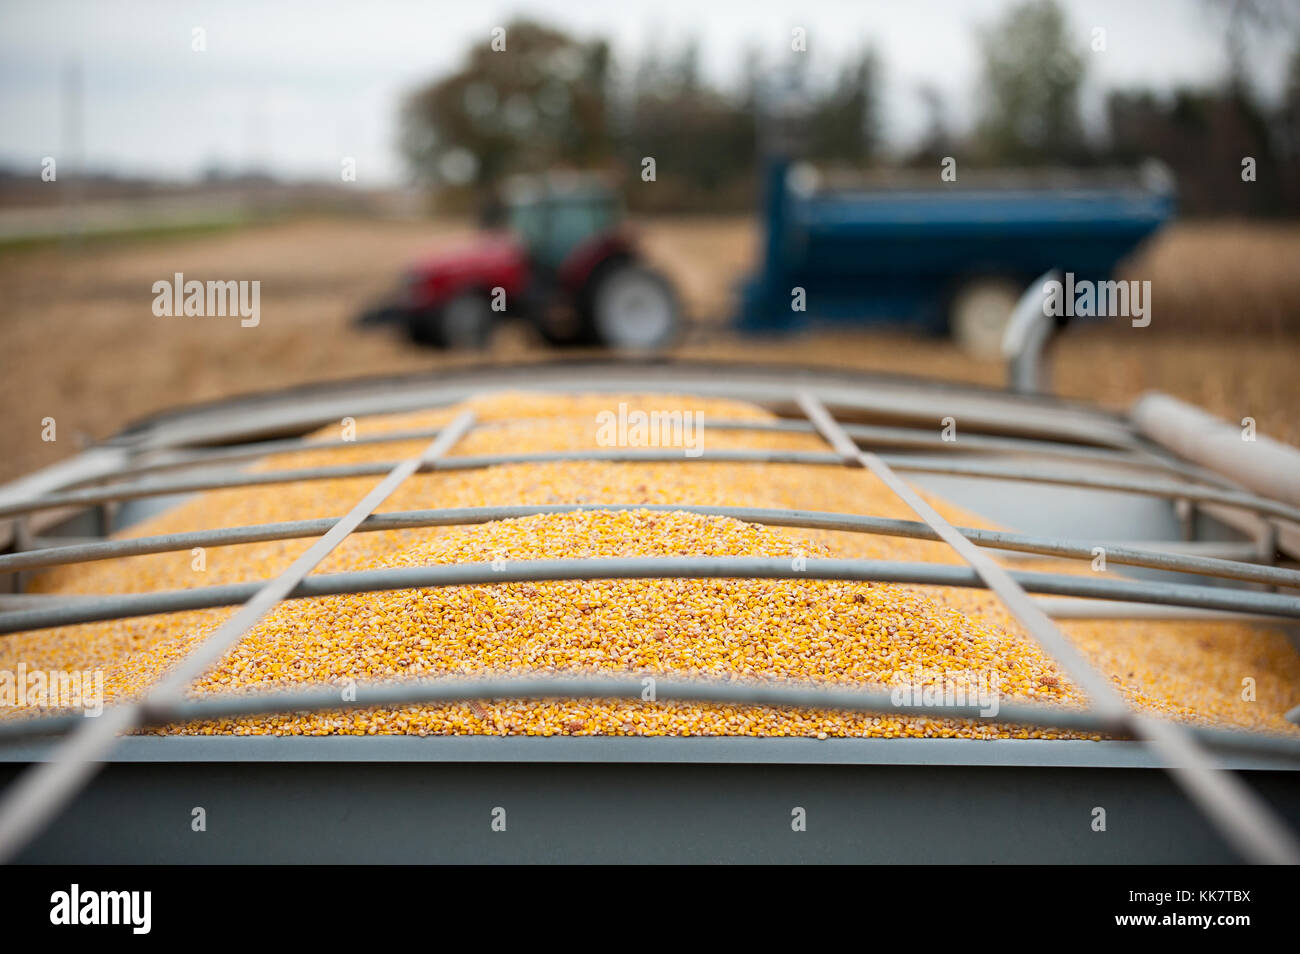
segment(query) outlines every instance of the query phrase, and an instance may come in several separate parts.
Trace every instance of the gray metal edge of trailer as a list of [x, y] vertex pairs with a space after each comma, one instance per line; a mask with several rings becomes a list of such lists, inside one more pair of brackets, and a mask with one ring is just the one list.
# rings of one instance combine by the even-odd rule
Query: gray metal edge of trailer
[[[683, 389], [698, 396], [747, 400], [771, 407], [790, 407], [795, 389], [812, 387], [830, 404], [869, 416], [887, 411], [892, 418], [902, 413], [903, 397], [941, 399], [947, 408], [960, 401], [972, 423], [989, 414], [998, 424], [988, 432], [1062, 438], [1097, 446], [1132, 447], [1136, 438], [1119, 413], [1079, 401], [1050, 396], [1017, 397], [999, 389], [961, 382], [944, 382], [919, 377], [818, 366], [795, 366], [772, 363], [669, 360], [560, 361], [473, 365], [410, 375], [365, 377], [251, 393], [160, 412], [133, 422], [102, 446], [136, 450], [200, 445], [211, 440], [252, 439], [305, 431], [339, 420], [339, 416], [405, 412], [450, 404], [470, 396], [498, 390], [520, 389], [538, 392], [576, 391], [594, 393]], [[906, 420], [930, 421], [933, 408], [902, 415]], [[1013, 417], [1003, 413], [1012, 404], [1021, 412]]]
[[[510, 386], [512, 378], [540, 378], [545, 391], [558, 387], [588, 392], [608, 390], [613, 375], [649, 375], [705, 378], [720, 373], [747, 379], [785, 379], [790, 389], [811, 383], [903, 389], [923, 388], [951, 396], [967, 395], [1006, 401], [1010, 396], [1004, 388], [973, 382], [948, 380], [885, 370], [763, 361], [732, 361], [701, 358], [582, 358], [565, 357], [548, 360], [511, 362], [485, 361], [427, 371], [347, 377], [247, 392], [174, 406], [133, 419], [105, 443], [131, 443], [133, 439], [153, 429], [180, 420], [257, 410], [269, 404], [307, 401], [351, 395], [395, 398], [412, 393], [491, 390], [493, 386]], [[1051, 394], [1018, 395], [1020, 401], [1047, 410], [1081, 414], [1118, 424], [1124, 417], [1117, 411], [1078, 399]]]
[[[1142, 742], [1124, 741], [1016, 739], [837, 738], [657, 737], [638, 738], [608, 737], [470, 736], [251, 736], [230, 734], [206, 736], [133, 736], [122, 739], [105, 761], [109, 763], [537, 763], [791, 765], [876, 766], [907, 765], [966, 767], [1027, 766], [1041, 768], [1114, 768], [1155, 769], [1163, 767]], [[1294, 760], [1255, 754], [1219, 754], [1218, 763], [1229, 769], [1300, 773], [1300, 766]], [[44, 762], [57, 746], [51, 742], [0, 746], [0, 764]]]

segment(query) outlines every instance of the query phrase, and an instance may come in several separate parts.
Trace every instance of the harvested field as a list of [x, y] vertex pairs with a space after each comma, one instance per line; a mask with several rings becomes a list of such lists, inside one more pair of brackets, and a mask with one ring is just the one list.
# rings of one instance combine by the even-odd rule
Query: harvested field
[[[107, 437], [129, 421], [158, 409], [276, 386], [372, 374], [414, 372], [483, 358], [415, 349], [388, 332], [364, 333], [350, 325], [353, 315], [394, 281], [404, 263], [423, 249], [463, 242], [470, 232], [464, 225], [326, 220], [267, 226], [200, 237], [85, 247], [82, 251], [34, 250], [0, 254], [0, 325], [4, 343], [0, 401], [8, 411], [0, 425], [5, 457], [0, 460], [0, 479], [8, 479], [72, 454], [80, 441]], [[1144, 389], [1164, 389], [1234, 421], [1253, 416], [1261, 433], [1300, 445], [1300, 377], [1294, 373], [1300, 340], [1300, 227], [1197, 223], [1171, 227], [1127, 273], [1153, 282], [1153, 322], [1146, 330], [1121, 326], [1067, 334], [1057, 345], [1054, 363], [1055, 387], [1063, 394], [1122, 408]], [[973, 361], [944, 340], [888, 332], [833, 332], [776, 340], [736, 339], [719, 326], [729, 307], [732, 286], [751, 260], [757, 236], [749, 219], [678, 219], [647, 222], [642, 228], [649, 251], [675, 279], [700, 326], [678, 350], [684, 356], [814, 363], [926, 375], [997, 385], [1004, 379], [1001, 366]], [[158, 318], [151, 313], [153, 281], [170, 280], [177, 271], [192, 279], [261, 280], [261, 324], [243, 329], [235, 319]], [[531, 361], [548, 357], [522, 328], [509, 327], [486, 357]], [[57, 420], [57, 441], [41, 441], [42, 419]]]

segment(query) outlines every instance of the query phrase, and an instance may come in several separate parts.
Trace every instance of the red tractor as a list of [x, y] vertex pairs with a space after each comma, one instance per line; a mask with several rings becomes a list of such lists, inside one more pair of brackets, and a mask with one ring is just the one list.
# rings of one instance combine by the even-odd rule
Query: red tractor
[[394, 300], [361, 316], [363, 324], [398, 322], [416, 342], [451, 348], [485, 348], [499, 320], [518, 317], [530, 321], [551, 345], [597, 345], [620, 351], [653, 351], [671, 343], [681, 324], [681, 309], [671, 283], [643, 262], [633, 238], [623, 225], [620, 204], [610, 188], [591, 176], [552, 176], [514, 180], [504, 194], [504, 227], [491, 228], [471, 247], [428, 255], [410, 267]]

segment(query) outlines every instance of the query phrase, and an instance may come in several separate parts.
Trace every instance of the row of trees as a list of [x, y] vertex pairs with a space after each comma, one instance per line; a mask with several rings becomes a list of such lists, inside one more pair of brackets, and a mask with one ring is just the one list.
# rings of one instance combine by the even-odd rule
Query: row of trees
[[[656, 190], [638, 190], [644, 201], [665, 208], [748, 207], [764, 103], [773, 93], [755, 54], [739, 92], [719, 91], [702, 80], [696, 43], [675, 51], [652, 49], [632, 71], [616, 71], [605, 40], [583, 41], [536, 22], [518, 21], [507, 27], [501, 41], [490, 38], [470, 50], [461, 69], [414, 92], [403, 105], [402, 148], [413, 170], [428, 182], [469, 192], [489, 190], [504, 174], [567, 167], [641, 169], [642, 157], [655, 157]], [[852, 163], [868, 161], [877, 153], [878, 61], [869, 48], [843, 67], [836, 78], [809, 95], [812, 84], [801, 72], [806, 59], [792, 51], [779, 83], [804, 95], [809, 139], [803, 152], [811, 158]]]
[[[795, 35], [785, 59], [774, 63], [750, 49], [738, 89], [718, 90], [703, 79], [695, 42], [672, 51], [654, 47], [630, 70], [615, 63], [605, 40], [581, 40], [538, 22], [517, 21], [470, 49], [460, 70], [414, 91], [403, 105], [402, 148], [415, 174], [466, 203], [488, 191], [506, 174], [564, 167], [621, 169], [634, 176], [642, 172], [642, 157], [655, 157], [656, 189], [628, 189], [629, 198], [645, 210], [712, 210], [751, 207], [756, 163], [780, 116], [798, 104], [800, 155], [822, 163], [861, 167], [881, 161], [879, 110], [882, 68], [868, 45], [829, 75], [810, 73], [810, 57]], [[1223, 88], [1188, 89], [1162, 96], [1145, 90], [1113, 91], [1107, 101], [1108, 134], [1090, 141], [1080, 120], [1079, 97], [1087, 72], [1090, 37], [1080, 41], [1053, 0], [1028, 0], [977, 32], [982, 68], [981, 110], [969, 133], [952, 134], [937, 90], [920, 90], [930, 115], [928, 134], [903, 164], [935, 167], [943, 155], [959, 156], [963, 164], [1011, 166], [1128, 164], [1150, 156], [1174, 168], [1187, 213], [1300, 213], [1300, 54], [1293, 63], [1289, 94], [1281, 109], [1270, 115], [1258, 105], [1245, 78], [1244, 36], [1252, 29], [1275, 27], [1255, 0], [1206, 0], [1208, 13], [1223, 8], [1231, 74]], [[1255, 181], [1245, 184], [1237, 174], [1244, 156], [1254, 159]]]

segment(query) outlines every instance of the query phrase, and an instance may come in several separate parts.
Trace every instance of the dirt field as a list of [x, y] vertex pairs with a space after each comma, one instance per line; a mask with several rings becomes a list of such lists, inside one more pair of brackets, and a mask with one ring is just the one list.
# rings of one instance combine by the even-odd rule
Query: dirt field
[[[349, 324], [357, 311], [393, 281], [403, 263], [424, 249], [465, 239], [462, 225], [341, 221], [277, 225], [204, 236], [67, 250], [27, 250], [0, 255], [0, 399], [7, 411], [0, 423], [0, 479], [12, 478], [74, 453], [81, 441], [106, 437], [133, 419], [168, 406], [282, 385], [387, 372], [408, 372], [482, 358], [415, 349], [393, 334], [360, 332]], [[1053, 359], [1056, 389], [1063, 394], [1122, 408], [1143, 390], [1159, 387], [1235, 421], [1252, 415], [1261, 432], [1300, 445], [1300, 226], [1194, 225], [1172, 228], [1130, 270], [1130, 277], [1152, 279], [1152, 326], [1066, 333]], [[751, 261], [757, 238], [750, 220], [663, 220], [642, 226], [651, 254], [674, 276], [692, 313], [709, 323], [689, 336], [681, 355], [818, 363], [1001, 384], [1003, 368], [968, 360], [946, 341], [897, 334], [833, 333], [775, 341], [736, 340], [717, 323], [728, 311], [732, 286]], [[192, 279], [261, 280], [261, 324], [245, 329], [233, 318], [157, 318], [152, 312], [152, 284], [179, 272]], [[512, 327], [498, 337], [490, 356], [511, 361], [546, 356], [523, 329]], [[41, 441], [42, 418], [57, 420], [57, 442]]]

